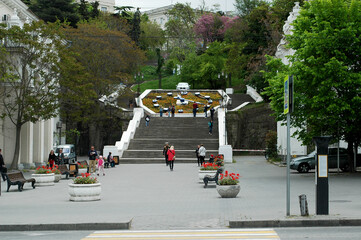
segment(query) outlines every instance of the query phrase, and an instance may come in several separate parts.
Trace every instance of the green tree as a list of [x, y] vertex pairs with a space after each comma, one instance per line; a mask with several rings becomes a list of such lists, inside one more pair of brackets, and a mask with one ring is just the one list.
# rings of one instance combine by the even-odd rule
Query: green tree
[[263, 1], [261, 0], [236, 0], [235, 2], [235, 6], [238, 12], [238, 15], [241, 16], [245, 16], [249, 15], [252, 11], [254, 9], [258, 7]]
[[79, 21], [79, 17], [77, 11], [77, 6], [79, 5], [72, 0], [35, 0], [31, 2], [29, 7], [38, 17], [46, 22], [56, 22], [58, 19], [62, 22], [69, 21], [71, 26], [75, 27], [78, 21]]
[[131, 38], [136, 44], [138, 47], [139, 45], [139, 40], [141, 31], [140, 30], [141, 16], [141, 14], [138, 7], [137, 10], [134, 14], [133, 18], [132, 23]]
[[161, 52], [159, 48], [156, 49], [157, 59], [157, 66], [156, 73], [157, 71], [159, 81], [158, 82], [158, 88], [161, 89], [162, 87], [161, 81], [162, 79], [162, 68], [164, 64], [164, 59], [162, 55], [161, 57]]
[[165, 25], [166, 29], [167, 36], [172, 40], [171, 44], [182, 48], [187, 46], [189, 43], [193, 42], [195, 34], [193, 30], [198, 17], [195, 12], [188, 3], [186, 4], [176, 3], [173, 8], [166, 13], [169, 18]]
[[141, 31], [140, 38], [140, 45], [141, 49], [146, 50], [152, 50], [156, 48], [162, 47], [166, 41], [165, 37], [165, 33], [157, 23], [149, 21], [145, 21], [142, 19], [140, 26]]
[[359, 109], [361, 108], [361, 65], [359, 58], [361, 51], [360, 37], [361, 33], [361, 2], [357, 0], [350, 1], [338, 0], [314, 0], [310, 2], [306, 2], [302, 11], [294, 23], [293, 35], [287, 37], [290, 47], [296, 51], [291, 58], [292, 65], [289, 70], [276, 60], [272, 60], [269, 64], [275, 66], [273, 73], [268, 79], [270, 86], [266, 91], [271, 97], [273, 107], [276, 111], [279, 118], [283, 119], [281, 103], [282, 95], [282, 78], [287, 74], [293, 74], [295, 78], [295, 97], [296, 109], [291, 118], [291, 125], [300, 128], [297, 133], [305, 143], [311, 142], [311, 137], [319, 135], [331, 135], [336, 139], [340, 138], [348, 142], [348, 150], [350, 158], [350, 167], [353, 167], [352, 160], [352, 153], [353, 147], [359, 146], [361, 133], [361, 118]]
[[15, 26], [8, 28], [0, 25], [0, 38], [5, 40], [0, 49], [0, 78], [2, 90], [0, 94], [1, 106], [2, 111], [0, 116], [9, 118], [14, 125], [16, 130], [15, 147], [11, 168], [16, 169], [18, 165], [20, 144], [20, 133], [23, 125], [27, 122], [35, 122], [52, 118], [56, 115], [58, 106], [58, 95], [60, 71], [59, 53], [64, 49], [62, 37], [59, 34], [59, 24], [47, 24], [40, 21], [29, 24], [24, 24], [23, 28]]
[[[68, 118], [69, 122], [77, 123], [80, 125], [71, 128], [77, 128], [84, 136], [88, 136], [88, 139], [94, 139], [94, 145], [101, 147], [102, 143], [100, 137], [104, 122], [104, 112], [98, 100], [103, 96], [107, 96], [115, 91], [119, 84], [130, 85], [133, 81], [133, 73], [144, 61], [144, 53], [139, 49], [125, 32], [111, 29], [108, 28], [108, 23], [100, 20], [93, 20], [86, 23], [79, 23], [77, 28], [69, 28], [65, 29], [67, 37], [72, 43], [70, 50], [75, 53], [74, 57], [84, 68], [79, 67], [73, 68], [73, 72], [77, 69], [87, 73], [87, 77], [79, 76], [81, 79], [66, 83], [70, 90], [69, 94], [74, 93], [73, 97], [75, 100], [78, 93], [86, 103], [84, 108], [76, 104], [77, 108], [69, 108], [68, 111], [75, 111], [75, 113], [68, 113], [68, 116], [73, 116], [73, 118]], [[77, 112], [81, 112], [82, 119], [75, 119]], [[77, 91], [71, 91], [74, 84], [78, 85]], [[87, 88], [89, 92], [89, 96], [82, 97], [87, 93], [82, 90]], [[73, 75], [69, 68], [68, 77]], [[121, 25], [122, 20], [118, 19]], [[71, 76], [68, 80], [71, 81]]]

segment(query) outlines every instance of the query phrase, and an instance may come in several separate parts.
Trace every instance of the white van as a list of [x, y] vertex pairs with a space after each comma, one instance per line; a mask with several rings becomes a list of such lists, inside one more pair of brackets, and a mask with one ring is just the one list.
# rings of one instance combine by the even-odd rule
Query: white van
[[190, 89], [190, 85], [188, 83], [184, 82], [180, 82], [179, 84], [178, 82], [176, 89], [179, 90], [183, 91], [188, 90]]
[[58, 156], [60, 148], [61, 149], [63, 149], [64, 157], [64, 161], [66, 164], [71, 163], [72, 163], [76, 162], [77, 158], [75, 150], [75, 146], [72, 144], [66, 144], [62, 145], [58, 145], [55, 151], [55, 155]]

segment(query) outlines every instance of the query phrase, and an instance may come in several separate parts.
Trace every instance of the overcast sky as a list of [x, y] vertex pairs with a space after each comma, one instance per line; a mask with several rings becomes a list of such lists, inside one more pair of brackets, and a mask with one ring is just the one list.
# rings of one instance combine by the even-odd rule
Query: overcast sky
[[[145, 11], [160, 7], [167, 6], [171, 4], [174, 4], [178, 2], [181, 3], [191, 3], [192, 8], [196, 8], [200, 6], [202, 1], [200, 0], [115, 0], [116, 6], [129, 6], [140, 7], [141, 11]], [[221, 11], [234, 11], [235, 9], [234, 5], [235, 1], [236, 0], [205, 0], [205, 2], [208, 8], [213, 8], [211, 7], [215, 4], [219, 4], [220, 6]]]

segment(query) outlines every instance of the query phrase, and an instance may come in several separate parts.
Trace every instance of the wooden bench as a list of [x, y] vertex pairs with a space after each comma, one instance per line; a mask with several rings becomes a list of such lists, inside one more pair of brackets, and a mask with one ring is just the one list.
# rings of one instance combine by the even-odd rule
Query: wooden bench
[[77, 175], [77, 171], [76, 169], [74, 170], [69, 170], [67, 166], [64, 164], [60, 165], [58, 165], [58, 169], [61, 173], [61, 175], [66, 175], [66, 179], [68, 179], [69, 175], [73, 175], [75, 176]]
[[18, 171], [13, 171], [15, 172], [2, 173], [2, 175], [4, 175], [7, 181], [7, 192], [9, 192], [9, 189], [11, 185], [18, 185], [18, 190], [21, 192], [23, 189], [23, 187], [26, 182], [30, 182], [32, 183], [32, 187], [35, 188], [35, 180], [34, 178], [26, 179], [25, 178], [22, 172]]
[[215, 175], [214, 176], [210, 175], [205, 175], [203, 179], [204, 184], [205, 184], [204, 188], [206, 188], [208, 184], [208, 182], [213, 181], [218, 185], [218, 182], [219, 174], [223, 172], [223, 169], [222, 168], [218, 168], [218, 169]]

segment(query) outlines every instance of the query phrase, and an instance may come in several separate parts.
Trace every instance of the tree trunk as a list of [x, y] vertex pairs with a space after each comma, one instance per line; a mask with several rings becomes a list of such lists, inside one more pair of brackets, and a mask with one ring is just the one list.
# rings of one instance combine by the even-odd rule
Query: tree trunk
[[230, 72], [228, 76], [229, 78], [229, 88], [232, 88], [232, 75]]
[[159, 81], [158, 88], [161, 89], [162, 88], [161, 84], [162, 85], [161, 83], [162, 79], [161, 73], [159, 73], [158, 76]]
[[19, 152], [20, 150], [20, 141], [21, 125], [20, 126], [16, 125], [16, 132], [15, 147], [14, 154], [12, 162], [10, 169], [18, 169]]

